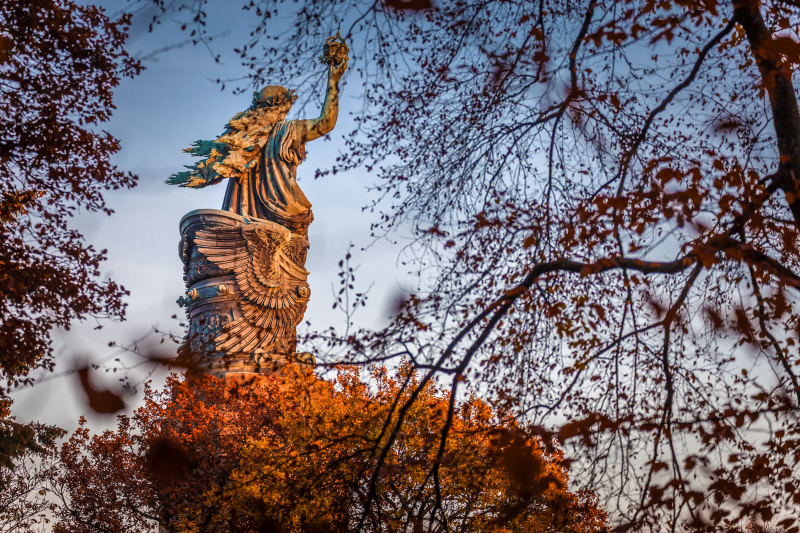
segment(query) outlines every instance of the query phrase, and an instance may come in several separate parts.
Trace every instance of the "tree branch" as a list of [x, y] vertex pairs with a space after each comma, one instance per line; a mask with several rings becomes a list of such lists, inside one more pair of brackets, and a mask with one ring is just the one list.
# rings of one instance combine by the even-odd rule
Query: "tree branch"
[[783, 60], [759, 9], [759, 2], [755, 0], [739, 0], [734, 2], [734, 16], [732, 20], [740, 24], [744, 30], [768, 95], [777, 139], [777, 145], [780, 157], [776, 180], [786, 195], [789, 206], [795, 220], [795, 225], [800, 229], [800, 165], [800, 113], [793, 85], [791, 64]]

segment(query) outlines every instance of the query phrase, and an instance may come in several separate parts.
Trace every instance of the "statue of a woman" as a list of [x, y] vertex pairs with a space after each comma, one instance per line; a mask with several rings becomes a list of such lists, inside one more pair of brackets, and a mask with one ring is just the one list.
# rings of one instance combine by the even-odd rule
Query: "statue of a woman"
[[178, 353], [183, 357], [203, 357], [221, 361], [228, 371], [259, 372], [264, 360], [304, 360], [296, 351], [296, 329], [306, 309], [310, 294], [305, 267], [308, 227], [313, 219], [310, 203], [296, 182], [297, 167], [305, 158], [305, 144], [330, 132], [335, 126], [338, 115], [338, 82], [347, 68], [346, 45], [342, 38], [339, 52], [345, 56], [329, 59], [327, 90], [321, 114], [317, 119], [285, 121], [286, 116], [297, 97], [294, 92], [279, 86], [269, 86], [254, 94], [252, 105], [231, 119], [222, 135], [213, 141], [198, 141], [185, 151], [204, 158], [188, 170], [171, 176], [166, 183], [187, 187], [200, 188], [229, 179], [222, 210], [200, 210], [187, 214], [181, 221], [181, 257], [183, 261], [187, 293], [178, 302], [186, 308], [190, 329]]
[[236, 115], [226, 126], [225, 132], [214, 141], [197, 141], [185, 151], [205, 158], [185, 171], [171, 176], [166, 183], [187, 187], [200, 188], [229, 179], [222, 210], [253, 218], [271, 220], [295, 232], [305, 233], [313, 217], [310, 203], [296, 182], [297, 167], [305, 158], [305, 143], [316, 139], [332, 131], [338, 118], [338, 82], [347, 68], [349, 62], [345, 60], [336, 65], [332, 61], [329, 65], [327, 91], [319, 118], [285, 121], [286, 116], [297, 97], [291, 91], [279, 86], [269, 86], [255, 93], [250, 108]]

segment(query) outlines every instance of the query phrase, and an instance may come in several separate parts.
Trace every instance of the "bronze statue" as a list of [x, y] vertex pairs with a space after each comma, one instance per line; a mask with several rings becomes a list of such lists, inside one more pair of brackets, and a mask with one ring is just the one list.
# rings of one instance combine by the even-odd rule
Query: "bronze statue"
[[183, 261], [187, 293], [178, 302], [187, 309], [189, 331], [178, 353], [183, 357], [201, 358], [214, 373], [261, 372], [271, 369], [265, 362], [278, 367], [292, 360], [314, 362], [310, 353], [296, 354], [296, 327], [302, 319], [310, 294], [305, 267], [308, 228], [313, 219], [310, 203], [296, 181], [297, 166], [305, 159], [305, 143], [321, 137], [333, 130], [338, 116], [338, 83], [348, 66], [347, 46], [338, 34], [327, 41], [321, 62], [328, 65], [328, 84], [321, 114], [315, 119], [286, 121], [286, 115], [297, 98], [292, 91], [279, 86], [268, 86], [254, 94], [251, 106], [231, 119], [222, 135], [213, 141], [196, 141], [186, 152], [204, 158], [183, 172], [171, 176], [166, 183], [186, 187], [199, 188], [229, 180], [221, 210], [196, 210], [181, 219], [181, 257]]

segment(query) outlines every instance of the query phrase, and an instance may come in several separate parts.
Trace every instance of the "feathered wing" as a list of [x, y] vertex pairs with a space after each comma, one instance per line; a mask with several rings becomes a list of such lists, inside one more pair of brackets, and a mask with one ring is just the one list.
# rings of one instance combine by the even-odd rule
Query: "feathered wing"
[[185, 166], [188, 170], [174, 174], [167, 179], [165, 183], [182, 187], [201, 188], [219, 183], [226, 178], [237, 178], [244, 173], [249, 172], [257, 163], [260, 151], [268, 141], [275, 124], [281, 123], [278, 111], [270, 108], [261, 108], [256, 110], [249, 110], [239, 113], [229, 121], [221, 135], [212, 141], [199, 140], [183, 151], [203, 159], [192, 165]]
[[222, 269], [234, 273], [242, 298], [242, 317], [227, 324], [215, 340], [218, 350], [232, 352], [246, 352], [269, 344], [292, 331], [302, 319], [308, 300], [308, 291], [300, 289], [306, 287], [308, 271], [290, 259], [287, 253], [296, 240], [306, 241], [304, 237], [294, 235], [287, 229], [271, 222], [259, 222], [240, 227], [198, 231], [194, 241], [200, 252]]

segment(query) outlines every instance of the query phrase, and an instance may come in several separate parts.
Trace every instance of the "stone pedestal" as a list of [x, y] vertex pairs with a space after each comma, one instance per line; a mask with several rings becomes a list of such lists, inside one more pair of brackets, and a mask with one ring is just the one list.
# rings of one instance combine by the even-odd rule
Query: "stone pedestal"
[[239, 215], [221, 210], [202, 209], [193, 211], [184, 216], [180, 223], [181, 239], [178, 252], [184, 265], [184, 278], [186, 285], [186, 295], [179, 299], [178, 303], [185, 308], [189, 325], [188, 333], [179, 349], [179, 355], [183, 358], [190, 358], [197, 363], [207, 372], [219, 377], [232, 374], [261, 374], [275, 372], [290, 362], [314, 363], [312, 354], [296, 354], [296, 335], [293, 329], [289, 334], [248, 352], [228, 352], [218, 349], [216, 340], [226, 326], [243, 316], [242, 306], [243, 302], [242, 292], [233, 269], [223, 269], [206, 257], [195, 245], [195, 238], [198, 231], [212, 231], [216, 229], [242, 227], [249, 222]]

